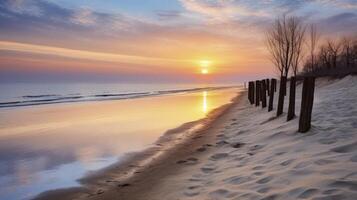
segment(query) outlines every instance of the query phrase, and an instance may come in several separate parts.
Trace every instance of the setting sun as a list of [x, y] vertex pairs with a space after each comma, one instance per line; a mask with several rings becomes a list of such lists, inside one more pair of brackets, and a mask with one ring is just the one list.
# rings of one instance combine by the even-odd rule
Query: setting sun
[[208, 74], [208, 69], [201, 69], [201, 74]]

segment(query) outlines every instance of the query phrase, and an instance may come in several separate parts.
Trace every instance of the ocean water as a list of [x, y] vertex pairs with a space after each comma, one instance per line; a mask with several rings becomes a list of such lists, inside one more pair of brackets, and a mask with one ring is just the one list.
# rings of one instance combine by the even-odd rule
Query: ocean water
[[[50, 190], [80, 186], [79, 180], [92, 172], [122, 161], [123, 157], [133, 152], [139, 152], [154, 145], [155, 141], [167, 131], [183, 124], [201, 119], [214, 109], [228, 103], [241, 91], [241, 87], [216, 87], [212, 85], [134, 85], [113, 84], [43, 85], [19, 85], [1, 85], [0, 132], [0, 199], [14, 200], [19, 199], [30, 199], [43, 192]], [[82, 98], [72, 99], [66, 97], [79, 96]]]
[[112, 84], [104, 83], [93, 84], [85, 83], [54, 83], [32, 84], [24, 83], [8, 84], [0, 84], [0, 108], [5, 107], [10, 107], [25, 106], [47, 104], [71, 102], [90, 101], [121, 99], [135, 98], [172, 93], [198, 90], [204, 88], [208, 89], [212, 87], [225, 87], [230, 85], [195, 84], [121, 84], [117, 83]]

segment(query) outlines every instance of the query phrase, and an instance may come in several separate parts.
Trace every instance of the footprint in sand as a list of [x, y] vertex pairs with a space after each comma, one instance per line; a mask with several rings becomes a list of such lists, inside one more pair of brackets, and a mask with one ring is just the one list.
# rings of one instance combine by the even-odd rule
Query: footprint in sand
[[230, 143], [224, 140], [222, 140], [217, 142], [216, 141], [216, 146], [219, 147], [229, 144]]
[[215, 137], [219, 138], [226, 138], [225, 134], [220, 134]]
[[196, 196], [199, 195], [200, 192], [198, 191], [187, 191], [183, 192], [184, 195], [190, 197]]
[[256, 183], [260, 184], [264, 184], [269, 182], [274, 178], [272, 176], [268, 176], [268, 177], [263, 178], [257, 181]]
[[191, 158], [187, 158], [186, 160], [180, 160], [175, 163], [179, 164], [192, 165], [194, 165], [198, 163], [198, 159], [193, 157], [189, 157]]
[[333, 163], [336, 163], [338, 161], [326, 159], [321, 159], [314, 162], [314, 163], [318, 165], [322, 165], [321, 166]]
[[305, 188], [301, 187], [296, 187], [298, 188], [294, 188], [288, 191], [288, 194], [291, 196], [299, 194], [303, 192], [304, 190], [305, 192]]
[[357, 181], [343, 180], [338, 180], [333, 182], [329, 185], [332, 187], [335, 187], [344, 188], [348, 189], [352, 191], [357, 191]]
[[311, 188], [313, 189], [308, 189], [306, 190], [297, 197], [301, 199], [306, 199], [311, 197], [319, 192], [319, 190], [317, 189]]
[[251, 146], [249, 150], [252, 151], [260, 150], [260, 149], [264, 148], [264, 145], [253, 145], [255, 146]]
[[236, 142], [238, 143], [235, 143], [231, 144], [231, 147], [236, 148], [240, 148], [246, 144], [244, 143]]
[[191, 197], [196, 196], [200, 194], [200, 190], [201, 186], [199, 185], [195, 185], [187, 187], [186, 192], [185, 190], [183, 194], [186, 196]]
[[264, 166], [255, 166], [257, 167], [253, 167], [252, 170], [260, 170], [264, 169]]
[[256, 191], [259, 193], [265, 193], [269, 192], [270, 188], [268, 187], [264, 187]]
[[357, 198], [355, 195], [355, 198], [352, 197], [352, 196], [341, 194], [337, 194], [335, 195], [331, 195], [319, 197], [313, 198], [313, 200], [337, 200], [350, 199], [355, 199]]
[[204, 181], [202, 179], [198, 178], [189, 178], [188, 180], [191, 182], [199, 182]]
[[279, 164], [283, 166], [288, 166], [289, 165], [296, 160], [294, 159], [290, 159], [285, 161]]
[[205, 165], [207, 166], [203, 166], [201, 169], [202, 172], [207, 173], [211, 173], [218, 168], [215, 166], [209, 166]]
[[207, 150], [205, 147], [201, 147], [195, 150], [198, 152], [203, 152]]
[[330, 190], [326, 190], [321, 193], [325, 195], [330, 195], [335, 194], [339, 192], [341, 192], [341, 190], [337, 189], [328, 189]]
[[227, 179], [223, 180], [225, 182], [233, 185], [237, 185], [245, 183], [249, 181], [253, 180], [253, 178], [246, 176], [235, 176], [231, 177]]
[[262, 172], [254, 172], [253, 175], [258, 176], [264, 175], [266, 173]]
[[279, 198], [279, 195], [277, 194], [274, 194], [270, 195], [259, 200], [274, 200]]
[[353, 143], [341, 146], [331, 149], [331, 151], [333, 151], [337, 153], [346, 153], [350, 152], [355, 151], [357, 150], [357, 142], [355, 142]]
[[248, 131], [245, 130], [241, 130], [237, 132], [236, 135], [239, 135], [244, 133]]
[[223, 189], [218, 189], [209, 193], [209, 196], [214, 199], [226, 198], [226, 197], [230, 196], [231, 192], [227, 190]]
[[278, 156], [281, 155], [285, 154], [287, 152], [277, 152], [279, 153], [274, 154]]
[[227, 157], [228, 157], [229, 154], [227, 153], [218, 153], [216, 154], [215, 154], [210, 157], [210, 161], [211, 160], [215, 161], [223, 159]]

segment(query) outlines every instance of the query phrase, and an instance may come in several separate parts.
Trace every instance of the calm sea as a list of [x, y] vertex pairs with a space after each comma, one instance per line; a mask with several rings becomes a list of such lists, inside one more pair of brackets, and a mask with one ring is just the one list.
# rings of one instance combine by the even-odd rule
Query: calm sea
[[203, 88], [218, 87], [233, 86], [231, 85], [194, 84], [125, 84], [121, 83], [111, 84], [106, 83], [98, 84], [79, 83], [75, 84], [74, 83], [68, 84], [54, 83], [32, 84], [24, 83], [8, 84], [0, 84], [0, 107], [12, 107], [34, 105], [60, 103], [67, 102], [90, 101], [136, 98], [163, 94], [197, 90]]
[[[12, 200], [19, 199], [30, 199], [43, 192], [56, 189], [80, 186], [78, 180], [92, 172], [116, 163], [120, 163], [123, 157], [129, 153], [141, 151], [150, 147], [168, 130], [179, 126], [187, 122], [192, 122], [203, 118], [212, 110], [228, 103], [241, 91], [241, 87], [228, 88], [216, 87], [209, 85], [186, 85], [100, 84], [75, 84], [37, 85], [18, 84], [14, 85], [1, 85], [0, 132], [0, 199]], [[183, 129], [182, 134], [188, 131]]]

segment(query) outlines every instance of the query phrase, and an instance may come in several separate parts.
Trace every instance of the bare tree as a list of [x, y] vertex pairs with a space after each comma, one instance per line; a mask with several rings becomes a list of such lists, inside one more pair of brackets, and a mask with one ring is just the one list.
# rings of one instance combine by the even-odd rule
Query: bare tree
[[271, 56], [272, 61], [280, 73], [281, 78], [280, 85], [279, 96], [279, 100], [277, 112], [277, 116], [281, 115], [283, 111], [284, 97], [286, 94], [286, 83], [287, 77], [289, 73], [289, 69], [293, 66], [295, 67], [294, 74], [297, 72], [298, 65], [301, 57], [302, 45], [305, 30], [300, 19], [296, 17], [287, 17], [284, 15], [283, 17], [276, 19], [271, 28], [266, 33], [267, 46]]
[[336, 69], [337, 67], [337, 61], [341, 46], [341, 44], [337, 42], [331, 41], [333, 40], [328, 40], [327, 42], [327, 46], [329, 55], [330, 67], [331, 65], [333, 69]]
[[306, 28], [305, 27], [299, 19], [295, 18], [295, 19], [291, 21], [291, 24], [289, 24], [290, 33], [291, 41], [290, 39], [291, 45], [291, 52], [292, 64], [291, 62], [292, 72], [293, 76], [290, 79], [290, 86], [289, 105], [288, 110], [287, 121], [292, 120], [295, 116], [295, 107], [296, 85], [296, 77], [301, 59], [303, 53], [302, 48], [305, 37], [305, 32]]
[[311, 69], [313, 72], [315, 67], [316, 69], [315, 63], [316, 63], [315, 59], [316, 61], [315, 55], [316, 57], [316, 48], [318, 43], [319, 37], [320, 39], [318, 32], [317, 34], [317, 30], [316, 25], [312, 24], [310, 26], [309, 32], [308, 49], [309, 47], [310, 59]]
[[271, 56], [270, 58], [273, 63], [275, 66], [281, 77], [284, 75], [284, 67], [283, 63], [284, 63], [283, 53], [284, 49], [283, 50], [284, 43], [282, 34], [283, 30], [282, 31], [283, 28], [280, 19], [279, 19], [274, 22], [274, 23], [271, 29], [269, 29], [266, 33], [266, 42], [268, 50], [269, 51]]
[[350, 38], [346, 37], [345, 36], [342, 40], [342, 46], [343, 56], [345, 60], [345, 65], [346, 67], [350, 67], [351, 66], [352, 58], [352, 40]]
[[353, 35], [355, 36], [342, 37], [342, 39], [326, 40], [326, 42], [319, 47], [318, 52], [314, 57], [314, 68], [311, 67], [311, 58], [306, 59], [304, 65], [303, 73], [306, 75], [310, 74], [320, 76], [336, 76], [334, 75], [343, 76], [349, 74], [357, 73], [357, 35]]
[[303, 45], [305, 38], [305, 34], [306, 28], [299, 22], [298, 26], [296, 26], [295, 35], [294, 33], [295, 37], [293, 39], [293, 47], [294, 47], [293, 51], [293, 55], [292, 57], [293, 61], [291, 66], [292, 68], [293, 76], [296, 76], [298, 72], [300, 63], [302, 59], [303, 55]]

